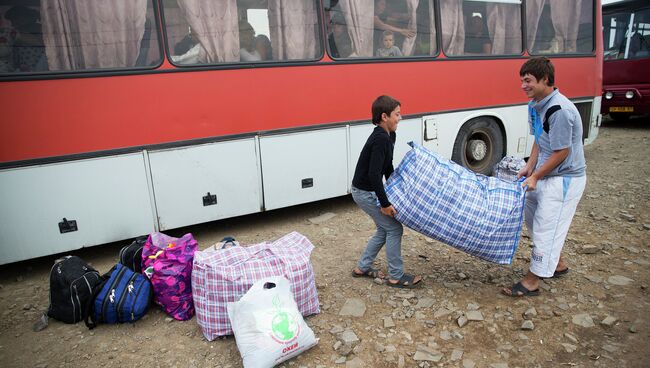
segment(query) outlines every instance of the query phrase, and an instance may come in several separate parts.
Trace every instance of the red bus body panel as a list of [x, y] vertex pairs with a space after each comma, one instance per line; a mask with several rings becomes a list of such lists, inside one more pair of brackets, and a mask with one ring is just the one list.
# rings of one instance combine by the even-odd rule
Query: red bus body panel
[[[135, 75], [6, 82], [0, 83], [0, 99], [2, 106], [2, 121], [0, 125], [0, 163], [69, 155], [151, 145], [202, 138], [370, 119], [369, 105], [378, 94], [389, 94], [401, 100], [404, 115], [426, 114], [444, 111], [526, 103], [526, 98], [520, 88], [519, 69], [525, 58], [488, 60], [445, 60], [389, 63], [327, 64], [179, 72], [146, 73]], [[594, 76], [594, 70], [602, 67], [602, 52], [596, 57], [558, 58], [553, 60], [556, 66], [556, 84], [567, 97], [592, 97], [601, 94], [601, 80]]]
[[[634, 109], [633, 114], [643, 114], [650, 113], [650, 58], [643, 59], [609, 60], [604, 62], [603, 83], [603, 95], [601, 112], [605, 114], [609, 113], [609, 107], [631, 107]], [[627, 91], [634, 91], [634, 98], [629, 99], [624, 96]], [[614, 94], [613, 99], [605, 99], [604, 94], [609, 91]]]

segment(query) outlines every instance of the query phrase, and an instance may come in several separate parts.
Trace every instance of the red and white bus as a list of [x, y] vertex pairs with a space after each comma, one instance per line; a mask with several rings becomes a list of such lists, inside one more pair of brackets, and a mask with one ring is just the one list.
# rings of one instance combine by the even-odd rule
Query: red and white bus
[[603, 25], [604, 53], [602, 114], [608, 114], [617, 121], [626, 121], [630, 116], [650, 113], [650, 2], [642, 0], [626, 0], [603, 6]]
[[[357, 157], [371, 129], [370, 104], [380, 93], [400, 99], [404, 118], [399, 127], [395, 156], [396, 165], [413, 140], [476, 171], [486, 173], [504, 154], [527, 156], [533, 144], [527, 125], [527, 101], [520, 88], [518, 69], [530, 55], [546, 55], [554, 59], [559, 89], [576, 103], [582, 115], [586, 144], [596, 137], [600, 120], [602, 45], [600, 1], [512, 0], [232, 0], [210, 1], [182, 0], [1, 0], [0, 25], [8, 35], [0, 46], [3, 61], [0, 84], [0, 264], [131, 238], [143, 234], [347, 195]], [[381, 57], [387, 30], [400, 54]]]

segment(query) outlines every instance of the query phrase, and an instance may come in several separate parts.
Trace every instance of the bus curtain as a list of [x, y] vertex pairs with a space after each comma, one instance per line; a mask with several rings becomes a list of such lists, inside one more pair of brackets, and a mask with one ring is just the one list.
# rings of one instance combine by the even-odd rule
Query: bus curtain
[[[549, 52], [577, 52], [577, 46], [578, 32], [582, 15], [584, 14], [591, 17], [591, 0], [577, 0], [573, 1], [557, 0], [526, 0], [527, 33], [528, 49]], [[540, 26], [545, 27], [552, 26], [554, 35], [552, 50], [538, 50], [541, 48], [536, 43], [539, 39], [538, 35]], [[548, 5], [550, 8], [550, 19], [541, 19], [544, 12], [544, 7]]]
[[144, 34], [147, 9], [147, 0], [124, 0], [102, 1], [70, 0], [41, 0], [41, 18], [46, 56], [50, 70], [70, 70], [135, 66]]
[[201, 46], [198, 57], [198, 61], [202, 63], [218, 63], [240, 61], [240, 53], [237, 11], [237, 4], [235, 0], [206, 1], [192, 0], [178, 0], [177, 2], [182, 14], [191, 28], [193, 33], [197, 38]]
[[523, 220], [525, 190], [517, 183], [477, 174], [428, 150], [421, 146], [411, 142], [412, 149], [408, 152], [386, 183], [386, 191], [388, 198], [397, 211], [396, 219], [407, 227], [476, 257], [498, 264], [510, 264], [518, 244]]
[[317, 45], [317, 41], [313, 36], [316, 32], [318, 22], [316, 5], [313, 1], [277, 0], [268, 2], [269, 7], [268, 12], [270, 37], [272, 45], [273, 57], [276, 60], [307, 59], [311, 59], [316, 57]]

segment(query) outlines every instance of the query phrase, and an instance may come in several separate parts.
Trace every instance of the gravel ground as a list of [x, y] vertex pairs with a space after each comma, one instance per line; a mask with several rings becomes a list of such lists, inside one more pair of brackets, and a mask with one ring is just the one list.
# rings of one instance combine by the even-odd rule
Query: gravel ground
[[[406, 229], [402, 251], [407, 271], [426, 276], [422, 287], [408, 292], [379, 285], [368, 279], [353, 279], [349, 274], [374, 229], [369, 219], [355, 205], [349, 196], [320, 202], [169, 231], [172, 236], [192, 232], [203, 249], [230, 234], [246, 245], [276, 238], [295, 230], [307, 236], [316, 247], [312, 255], [322, 313], [305, 319], [320, 339], [319, 345], [282, 366], [297, 367], [650, 367], [650, 202], [647, 188], [650, 183], [650, 118], [637, 118], [623, 124], [606, 121], [596, 142], [586, 148], [588, 184], [563, 250], [572, 272], [560, 279], [545, 281], [539, 297], [512, 299], [498, 294], [501, 287], [510, 285], [526, 272], [531, 243], [525, 232], [512, 266], [493, 266]], [[208, 342], [203, 338], [195, 319], [184, 322], [172, 321], [156, 306], [137, 324], [102, 325], [90, 332], [83, 324], [69, 325], [51, 320], [48, 329], [34, 333], [31, 326], [48, 304], [49, 272], [56, 255], [0, 267], [0, 366], [9, 367], [141, 366], [146, 367], [241, 367], [241, 358], [233, 337]], [[74, 252], [103, 273], [115, 263], [123, 241]], [[357, 301], [366, 310], [360, 318], [339, 315], [344, 304]], [[352, 331], [359, 340], [340, 343], [343, 331]], [[308, 220], [327, 213], [336, 215], [316, 225]], [[386, 269], [383, 251], [377, 265]]]

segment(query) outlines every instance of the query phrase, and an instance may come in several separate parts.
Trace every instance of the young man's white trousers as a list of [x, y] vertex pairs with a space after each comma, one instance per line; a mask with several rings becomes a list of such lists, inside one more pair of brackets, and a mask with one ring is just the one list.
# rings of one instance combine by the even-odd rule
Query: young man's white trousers
[[551, 277], [554, 273], [560, 258], [561, 252], [576, 209], [586, 186], [586, 176], [574, 177], [565, 177], [557, 176], [542, 179], [537, 182], [536, 189], [527, 193], [527, 197], [525, 209], [525, 216], [526, 224], [534, 244], [531, 256], [530, 271], [539, 277]]

